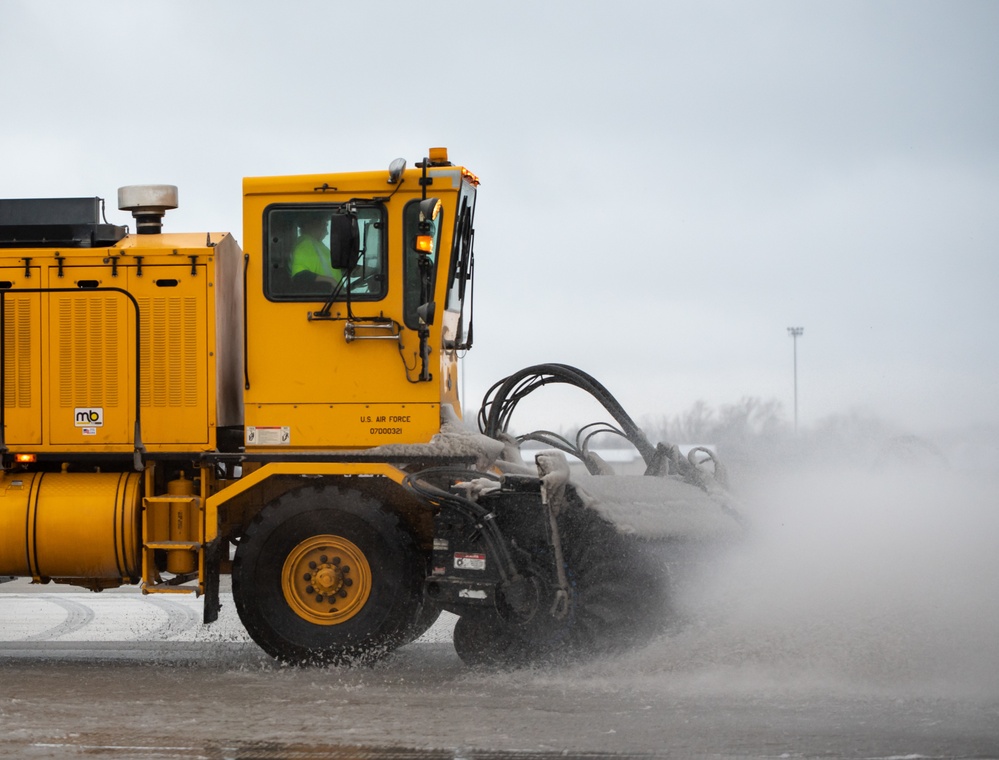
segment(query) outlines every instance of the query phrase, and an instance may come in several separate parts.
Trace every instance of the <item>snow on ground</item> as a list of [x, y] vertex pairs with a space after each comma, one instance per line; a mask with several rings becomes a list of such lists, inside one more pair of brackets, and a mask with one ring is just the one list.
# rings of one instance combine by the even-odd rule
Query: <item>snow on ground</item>
[[[210, 625], [202, 625], [203, 602], [192, 594], [142, 594], [137, 588], [127, 587], [94, 593], [63, 586], [32, 584], [23, 579], [0, 585], [0, 642], [136, 642], [153, 641], [250, 643], [250, 639], [237, 616], [231, 594], [223, 591], [221, 595], [222, 607], [218, 620]], [[448, 642], [456, 617], [445, 612], [437, 623], [418, 640], [429, 643]]]

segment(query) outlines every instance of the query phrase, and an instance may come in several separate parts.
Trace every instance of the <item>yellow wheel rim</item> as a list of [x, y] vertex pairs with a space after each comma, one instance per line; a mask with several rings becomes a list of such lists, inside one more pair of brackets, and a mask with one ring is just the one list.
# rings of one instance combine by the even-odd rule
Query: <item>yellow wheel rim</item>
[[349, 540], [335, 535], [317, 535], [304, 540], [290, 552], [284, 563], [282, 571], [282, 589], [285, 599], [293, 611], [301, 618], [317, 625], [336, 625], [351, 619], [363, 608], [371, 593], [372, 577], [370, 566], [361, 550]]

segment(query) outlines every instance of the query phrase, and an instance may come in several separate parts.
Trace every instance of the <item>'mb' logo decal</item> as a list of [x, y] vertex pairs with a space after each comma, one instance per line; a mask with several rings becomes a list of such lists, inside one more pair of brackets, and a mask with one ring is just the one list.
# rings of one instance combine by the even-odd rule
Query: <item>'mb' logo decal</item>
[[74, 412], [75, 416], [75, 427], [98, 427], [103, 426], [103, 408], [75, 408]]

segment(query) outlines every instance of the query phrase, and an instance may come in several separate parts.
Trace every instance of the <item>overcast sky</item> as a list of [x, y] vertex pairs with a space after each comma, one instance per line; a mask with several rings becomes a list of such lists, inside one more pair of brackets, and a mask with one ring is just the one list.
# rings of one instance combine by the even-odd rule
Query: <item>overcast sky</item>
[[[556, 361], [577, 365], [603, 381], [636, 417], [682, 412], [698, 399], [716, 407], [749, 396], [782, 401], [788, 420], [793, 416], [792, 342], [787, 326], [804, 326], [798, 349], [800, 419], [803, 425], [858, 408], [924, 433], [951, 425], [999, 424], [999, 2], [440, 2], [65, 2], [0, 0], [0, 197], [100, 195], [113, 207], [119, 185], [143, 183], [178, 184], [181, 208], [166, 217], [167, 230], [231, 230], [242, 239], [241, 177], [254, 175], [376, 169], [403, 155], [411, 165], [437, 144], [482, 177], [476, 223], [475, 347], [465, 361], [470, 407], [493, 381], [530, 363]], [[108, 211], [121, 224], [129, 215]]]

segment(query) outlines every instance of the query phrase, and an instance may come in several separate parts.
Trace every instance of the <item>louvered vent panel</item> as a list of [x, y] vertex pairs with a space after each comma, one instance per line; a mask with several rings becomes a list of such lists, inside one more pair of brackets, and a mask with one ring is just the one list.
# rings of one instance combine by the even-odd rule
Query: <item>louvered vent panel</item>
[[198, 373], [199, 361], [197, 340], [198, 330], [198, 299], [191, 297], [184, 298], [183, 311], [184, 329], [186, 338], [183, 349], [184, 387], [184, 405], [188, 407], [197, 406], [198, 402], [199, 377]]
[[145, 321], [141, 348], [142, 382], [141, 400], [144, 407], [165, 408], [194, 407], [198, 405], [199, 395], [198, 360], [198, 299], [193, 297], [158, 297], [139, 299], [141, 313], [149, 316]]
[[119, 355], [119, 300], [113, 297], [61, 297], [57, 303], [58, 325], [59, 403], [64, 408], [89, 406], [113, 408], [119, 404], [119, 362], [123, 360]]
[[4, 390], [4, 406], [10, 408], [30, 408], [32, 402], [31, 337], [31, 301], [26, 298], [7, 297], [5, 305], [5, 321], [3, 326], [5, 345], [4, 367], [6, 384]]

